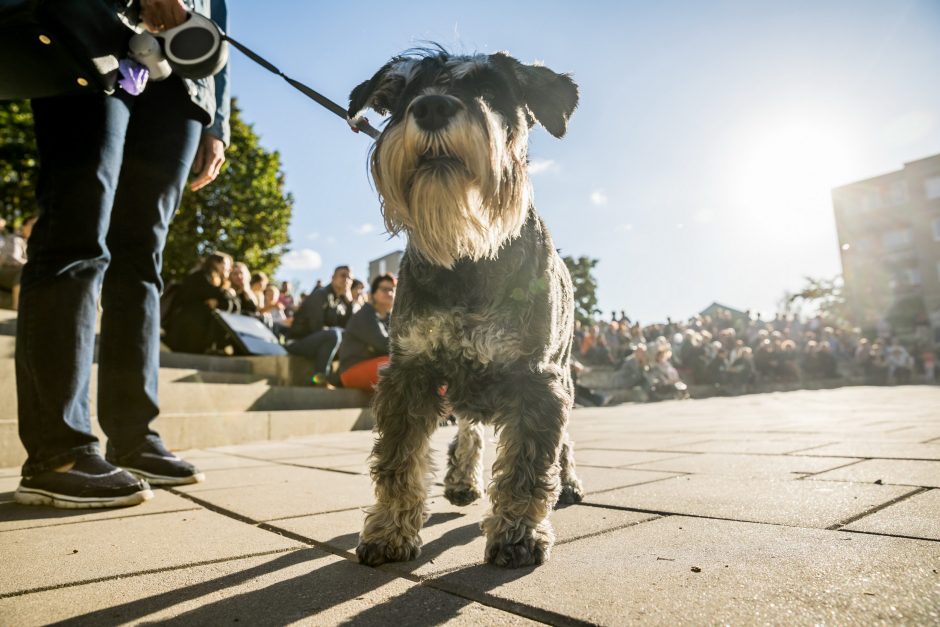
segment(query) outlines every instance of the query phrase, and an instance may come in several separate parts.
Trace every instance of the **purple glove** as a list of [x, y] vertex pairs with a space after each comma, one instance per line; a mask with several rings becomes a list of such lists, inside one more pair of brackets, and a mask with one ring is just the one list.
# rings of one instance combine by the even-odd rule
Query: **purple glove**
[[119, 74], [118, 85], [129, 94], [133, 96], [141, 95], [147, 84], [149, 76], [149, 70], [144, 66], [130, 59], [122, 59], [119, 63]]

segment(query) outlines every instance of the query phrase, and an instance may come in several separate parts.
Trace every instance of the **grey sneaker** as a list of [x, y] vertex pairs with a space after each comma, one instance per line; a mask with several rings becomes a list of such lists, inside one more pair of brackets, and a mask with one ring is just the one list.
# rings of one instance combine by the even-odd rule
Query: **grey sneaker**
[[135, 453], [121, 457], [109, 457], [110, 462], [156, 486], [168, 486], [183, 485], [201, 482], [205, 480], [204, 474], [188, 462], [172, 454], [159, 442], [155, 443], [151, 442], [146, 447]]
[[97, 455], [86, 455], [77, 459], [71, 469], [65, 472], [49, 471], [23, 478], [14, 495], [15, 502], [26, 505], [47, 505], [58, 508], [75, 509], [117, 507], [135, 505], [154, 497], [148, 483], [109, 463]]

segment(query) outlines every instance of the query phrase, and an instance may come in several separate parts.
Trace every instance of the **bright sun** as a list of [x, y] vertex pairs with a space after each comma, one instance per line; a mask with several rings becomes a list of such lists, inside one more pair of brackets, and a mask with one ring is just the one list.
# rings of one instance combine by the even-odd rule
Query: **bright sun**
[[736, 203], [750, 211], [767, 211], [812, 214], [831, 208], [830, 193], [832, 188], [844, 183], [852, 171], [851, 150], [833, 127], [801, 121], [786, 121], [778, 124], [766, 124], [745, 136], [735, 156], [740, 165], [734, 169], [731, 183]]

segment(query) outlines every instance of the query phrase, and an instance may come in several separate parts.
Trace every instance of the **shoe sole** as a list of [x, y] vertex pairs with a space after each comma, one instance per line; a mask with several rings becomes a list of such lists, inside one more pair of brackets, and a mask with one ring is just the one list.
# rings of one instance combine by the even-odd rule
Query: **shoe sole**
[[160, 475], [129, 467], [122, 466], [123, 469], [139, 478], [145, 479], [150, 485], [161, 486], [174, 486], [198, 483], [205, 481], [205, 477], [204, 473], [200, 472], [183, 477], [179, 477]]
[[25, 505], [45, 505], [63, 509], [86, 509], [133, 506], [155, 497], [150, 489], [142, 490], [132, 494], [119, 497], [75, 497], [32, 488], [25, 488], [21, 486], [14, 492], [14, 502]]

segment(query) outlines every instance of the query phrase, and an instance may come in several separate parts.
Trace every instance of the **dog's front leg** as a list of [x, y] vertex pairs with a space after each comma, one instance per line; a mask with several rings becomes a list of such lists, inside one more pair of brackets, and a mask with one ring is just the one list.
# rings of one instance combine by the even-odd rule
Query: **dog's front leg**
[[502, 402], [507, 406], [498, 413], [497, 425], [500, 435], [498, 456], [493, 468], [493, 479], [488, 489], [492, 508], [482, 525], [487, 538], [486, 561], [501, 566], [516, 567], [542, 563], [548, 559], [555, 537], [548, 517], [560, 494], [560, 472], [558, 460], [563, 432], [572, 400], [561, 383], [562, 379], [548, 371], [513, 378], [511, 394], [503, 395]]
[[378, 383], [373, 406], [378, 435], [370, 460], [376, 498], [376, 504], [368, 510], [356, 552], [361, 563], [374, 566], [391, 561], [408, 561], [420, 555], [421, 540], [419, 533], [426, 516], [426, 501], [431, 464], [430, 437], [436, 427], [442, 411], [442, 401], [435, 381], [425, 372], [418, 368], [404, 368], [396, 365], [394, 359]]

